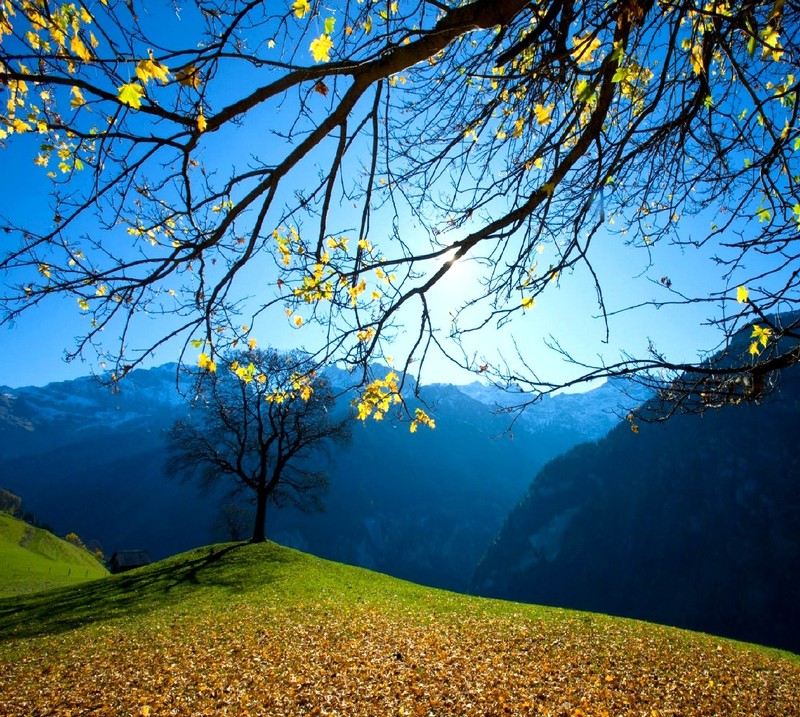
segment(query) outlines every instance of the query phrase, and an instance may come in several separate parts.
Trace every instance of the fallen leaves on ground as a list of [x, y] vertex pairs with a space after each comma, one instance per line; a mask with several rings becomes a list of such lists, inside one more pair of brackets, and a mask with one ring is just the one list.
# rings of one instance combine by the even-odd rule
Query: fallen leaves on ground
[[776, 652], [757, 650], [719, 639], [632, 622], [565, 612], [545, 619], [522, 614], [438, 614], [368, 605], [343, 608], [333, 600], [287, 608], [233, 599], [224, 614], [193, 615], [166, 612], [137, 619], [117, 620], [58, 635], [7, 643], [0, 655], [0, 701], [7, 717], [55, 715], [187, 715], [348, 715], [352, 716], [549, 715], [562, 717], [727, 715], [800, 716], [800, 662]]

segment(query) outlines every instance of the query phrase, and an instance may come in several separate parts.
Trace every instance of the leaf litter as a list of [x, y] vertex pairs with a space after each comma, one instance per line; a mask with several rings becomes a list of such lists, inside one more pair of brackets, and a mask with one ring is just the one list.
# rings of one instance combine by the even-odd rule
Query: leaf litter
[[46, 637], [7, 643], [7, 661], [0, 656], [0, 701], [7, 717], [122, 715], [356, 715], [366, 717], [472, 715], [542, 715], [565, 717], [732, 715], [771, 717], [800, 716], [800, 662], [786, 654], [633, 621], [556, 610], [557, 617], [542, 618], [525, 614], [449, 613], [371, 605], [345, 606], [333, 599], [290, 608], [241, 599], [231, 601], [225, 611], [192, 615], [166, 611], [148, 618], [119, 620]]
[[598, 615], [474, 598], [426, 588], [268, 544], [252, 546], [232, 545], [201, 548], [137, 571], [66, 590], [0, 602], [0, 716], [5, 717], [42, 717], [259, 716], [332, 715], [354, 717], [487, 717], [541, 715], [549, 717], [684, 717], [695, 716], [800, 717], [800, 658], [790, 654], [666, 627]]

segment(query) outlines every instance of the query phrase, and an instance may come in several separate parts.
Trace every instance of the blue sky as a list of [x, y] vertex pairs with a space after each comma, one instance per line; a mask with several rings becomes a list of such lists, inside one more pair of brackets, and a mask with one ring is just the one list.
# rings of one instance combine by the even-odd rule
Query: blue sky
[[[515, 342], [538, 375], [565, 381], [573, 371], [545, 343], [552, 335], [575, 357], [592, 364], [600, 356], [609, 363], [619, 359], [622, 350], [643, 356], [650, 340], [673, 360], [693, 360], [700, 351], [714, 349], [718, 336], [701, 325], [713, 308], [709, 304], [676, 309], [643, 309], [610, 318], [611, 339], [605, 344], [605, 325], [600, 319], [594, 286], [587, 270], [578, 268], [572, 275], [565, 275], [542, 296], [532, 310], [521, 313], [500, 331], [489, 328], [467, 339], [464, 347], [480, 361], [497, 362], [499, 354], [512, 357]], [[619, 234], [600, 232], [594, 243], [593, 265], [603, 287], [607, 309], [612, 312], [638, 302], [670, 297], [658, 279], [668, 275], [674, 287], [688, 295], [703, 295], [710, 287], [725, 288], [714, 275], [707, 250], [657, 246], [648, 251], [625, 246]], [[85, 358], [68, 364], [63, 361], [64, 350], [74, 348], [75, 337], [84, 332], [88, 318], [77, 309], [74, 298], [53, 298], [21, 316], [13, 325], [0, 327], [0, 386], [40, 385], [103, 370], [90, 351]], [[49, 226], [52, 219], [48, 199], [49, 184], [41, 168], [34, 167], [35, 137], [14, 138], [2, 152], [3, 165], [1, 215], [12, 215], [16, 221], [33, 228]], [[264, 117], [228, 134], [209, 138], [204, 157], [224, 174], [234, 164], [246, 162], [251, 148], [256, 147], [262, 159], [286, 147], [266, 132]], [[464, 295], [464, 287], [476, 283], [475, 268], [467, 262], [454, 268], [433, 294], [435, 319], [443, 334], [447, 331], [449, 311], [458, 307]], [[287, 349], [316, 339], [311, 327], [296, 330], [279, 311], [254, 328], [259, 343]], [[427, 382], [467, 382], [474, 377], [454, 369], [451, 363], [431, 353], [422, 378]], [[181, 348], [178, 343], [162, 347], [147, 365], [176, 361]], [[144, 320], [136, 329], [143, 344], [162, 327], [163, 319]], [[258, 296], [263, 276], [252, 271], [240, 293]], [[413, 317], [407, 318], [408, 332], [398, 334], [396, 345], [398, 358], [414, 333]], [[75, 231], [97, 232], [97, 228], [86, 220]], [[688, 220], [681, 225], [687, 234], [701, 226]], [[279, 113], [268, 118], [278, 127], [283, 120]], [[179, 27], [192, 29], [191, 22], [185, 20]], [[285, 118], [294, 117], [289, 107]], [[385, 353], [395, 353], [390, 345]], [[312, 164], [306, 170], [313, 176]], [[149, 20], [158, 23], [158, 15]]]
[[[610, 318], [611, 340], [605, 345], [605, 325], [599, 318], [595, 289], [587, 271], [579, 269], [550, 288], [531, 311], [521, 313], [502, 330], [485, 329], [464, 345], [481, 360], [496, 361], [500, 352], [511, 358], [514, 340], [524, 351], [526, 359], [542, 377], [567, 378], [572, 370], [544, 343], [553, 335], [577, 358], [592, 363], [601, 352], [608, 362], [618, 359], [622, 350], [642, 354], [651, 340], [674, 359], [691, 360], [702, 350], [714, 349], [717, 335], [701, 326], [711, 307], [707, 305], [680, 309], [644, 309]], [[74, 348], [75, 340], [85, 329], [89, 318], [77, 309], [74, 298], [54, 297], [21, 316], [13, 325], [0, 327], [0, 386], [42, 385], [103, 370], [90, 350], [83, 361], [64, 362], [64, 350]], [[600, 278], [609, 312], [649, 298], [669, 298], [666, 290], [657, 283], [660, 276], [668, 275], [676, 288], [687, 293], [703, 293], [712, 269], [706, 251], [662, 246], [651, 248], [651, 254], [640, 248], [626, 247], [618, 234], [599, 235], [595, 243], [594, 266]], [[33, 226], [47, 226], [51, 219], [48, 198], [49, 185], [41, 169], [33, 165], [31, 147], [11, 142], [4, 151], [3, 198], [0, 213], [9, 213]], [[464, 286], [476, 282], [476, 268], [468, 261], [455, 267], [434, 293], [434, 308], [443, 333], [448, 325], [448, 312], [461, 304]], [[256, 329], [258, 342], [286, 350], [313, 338], [309, 326], [297, 331], [281, 313]], [[470, 382], [474, 377], [453, 367], [451, 363], [431, 353], [423, 374], [424, 382]], [[156, 365], [177, 360], [180, 344], [164, 346], [146, 365]], [[160, 319], [151, 319], [138, 327], [144, 339], [161, 328]], [[407, 333], [399, 335], [396, 345], [398, 357], [415, 329], [411, 322]], [[252, 278], [248, 293], [258, 294], [258, 281]], [[249, 145], [245, 136], [237, 146]], [[654, 265], [647, 269], [651, 257]]]

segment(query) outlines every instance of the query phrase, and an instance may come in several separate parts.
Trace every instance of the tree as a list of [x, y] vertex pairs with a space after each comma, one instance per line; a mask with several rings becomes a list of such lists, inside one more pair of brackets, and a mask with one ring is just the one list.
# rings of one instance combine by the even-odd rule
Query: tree
[[14, 517], [19, 517], [22, 512], [22, 501], [20, 497], [0, 487], [0, 512], [6, 513]]
[[[117, 379], [168, 341], [201, 347], [198, 362], [210, 370], [217, 356], [283, 316], [304, 332], [318, 363], [341, 360], [363, 371], [362, 414], [384, 400], [368, 372], [369, 360], [384, 357], [402, 325], [412, 336], [399, 357], [400, 381], [436, 348], [467, 369], [542, 395], [565, 385], [605, 376], [632, 375], [672, 390], [670, 401], [680, 407], [702, 382], [708, 405], [761, 398], [775, 372], [798, 362], [800, 247], [799, 5], [791, 0], [544, 0], [397, 0], [329, 3], [197, 2], [139, 12], [133, 4], [111, 0], [88, 9], [80, 3], [4, 0], [0, 10], [0, 82], [6, 98], [0, 140], [20, 145], [52, 180], [52, 215], [39, 223], [5, 218], [6, 321], [59, 294], [71, 296], [90, 322], [73, 355], [93, 346], [115, 363]], [[541, 377], [522, 348], [515, 359], [474, 351], [469, 339], [535, 310], [537, 299], [581, 274], [591, 278], [601, 322], [632, 309], [701, 306], [717, 335], [723, 360], [672, 358], [655, 347], [613, 360], [566, 356], [577, 368], [570, 379]], [[611, 308], [594, 258], [609, 238], [639, 249], [653, 261], [646, 298]], [[709, 261], [703, 286], [688, 293], [670, 279], [675, 264], [660, 264], [658, 248], [670, 244]], [[466, 260], [479, 272], [453, 306], [442, 307], [440, 286]], [[730, 352], [731, 338], [744, 329], [751, 338], [744, 352]], [[155, 315], [161, 328], [143, 335], [139, 326]], [[234, 156], [231, 148], [245, 144], [250, 156]], [[689, 371], [698, 381], [675, 382]]]
[[254, 521], [254, 516], [251, 511], [238, 504], [226, 503], [220, 506], [218, 517], [213, 527], [227, 539], [234, 542], [239, 542], [247, 532], [249, 525]]
[[252, 542], [264, 542], [267, 505], [270, 501], [279, 506], [290, 503], [302, 510], [321, 509], [320, 493], [328, 483], [323, 472], [309, 470], [304, 462], [328, 441], [343, 441], [349, 438], [349, 418], [335, 418], [333, 411], [334, 399], [328, 379], [304, 367], [306, 360], [301, 354], [281, 354], [273, 350], [248, 349], [230, 357], [231, 372], [208, 373], [203, 379], [191, 419], [178, 419], [168, 434], [168, 471], [177, 476], [198, 477], [205, 486], [224, 478], [232, 480], [242, 489], [251, 492], [256, 506]]

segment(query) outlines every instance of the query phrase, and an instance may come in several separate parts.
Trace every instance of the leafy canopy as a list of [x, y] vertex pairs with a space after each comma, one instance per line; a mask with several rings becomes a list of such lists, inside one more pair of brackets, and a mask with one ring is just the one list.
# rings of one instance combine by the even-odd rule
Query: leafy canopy
[[[253, 326], [289, 325], [320, 362], [336, 360], [361, 369], [367, 390], [359, 414], [381, 417], [388, 388], [368, 375], [368, 360], [385, 357], [400, 325], [408, 328], [397, 375], [421, 366], [433, 348], [474, 372], [545, 393], [563, 384], [539, 376], [522, 350], [516, 362], [466, 349], [465, 338], [536, 312], [538, 297], [582, 272], [593, 280], [600, 317], [608, 318], [604, 286], [593, 266], [598, 238], [610, 236], [653, 256], [662, 243], [706, 251], [717, 271], [699, 293], [681, 293], [666, 273], [645, 306], [703, 305], [724, 346], [739, 329], [758, 323], [748, 350], [719, 364], [675, 362], [655, 349], [610, 363], [582, 363], [572, 381], [632, 373], [661, 384], [691, 369], [694, 383], [675, 392], [678, 403], [702, 383], [713, 404], [759, 397], [765, 381], [742, 381], [796, 363], [797, 320], [785, 316], [798, 305], [798, 233], [800, 226], [798, 91], [798, 6], [788, 0], [655, 1], [399, 0], [392, 2], [192, 2], [178, 14], [165, 5], [139, 17], [130, 5], [112, 0], [92, 5], [44, 0], [1, 0], [0, 13], [0, 142], [20, 144], [52, 182], [53, 219], [36, 226], [6, 216], [2, 263], [7, 279], [2, 299], [8, 320], [57, 294], [71, 295], [89, 324], [75, 354], [93, 346], [116, 363], [118, 377], [168, 340], [199, 348], [197, 365], [214, 372], [218, 354], [249, 340]], [[473, 261], [475, 277], [459, 287], [458, 299], [443, 299], [438, 287], [464, 261]], [[156, 315], [161, 328], [128, 347], [143, 318]]]

